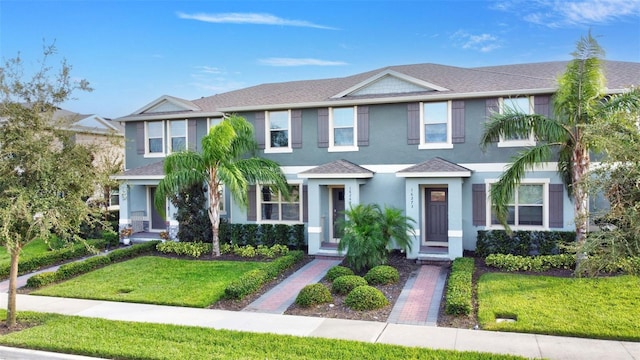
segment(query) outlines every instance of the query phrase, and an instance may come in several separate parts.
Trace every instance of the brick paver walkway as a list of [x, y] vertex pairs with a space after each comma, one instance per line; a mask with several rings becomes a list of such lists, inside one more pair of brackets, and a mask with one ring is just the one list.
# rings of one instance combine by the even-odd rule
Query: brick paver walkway
[[315, 259], [300, 269], [256, 300], [243, 309], [243, 311], [261, 312], [279, 314], [283, 314], [294, 301], [301, 289], [306, 285], [319, 282], [330, 268], [341, 263], [341, 259], [334, 260], [326, 259]]
[[415, 325], [425, 325], [436, 326], [437, 322], [437, 318], [446, 280], [447, 272], [445, 268], [439, 266], [427, 265], [423, 265], [416, 273], [412, 274], [406, 283], [387, 321], [387, 322], [392, 323]]

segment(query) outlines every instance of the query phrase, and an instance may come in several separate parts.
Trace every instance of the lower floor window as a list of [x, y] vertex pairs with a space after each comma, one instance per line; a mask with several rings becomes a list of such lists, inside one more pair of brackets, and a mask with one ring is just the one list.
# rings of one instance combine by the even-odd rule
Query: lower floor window
[[300, 184], [294, 184], [290, 185], [289, 194], [290, 195], [289, 199], [284, 198], [275, 187], [268, 185], [261, 186], [259, 198], [261, 202], [259, 207], [261, 212], [261, 220], [268, 221], [302, 221], [301, 214], [302, 216], [300, 196]]
[[[508, 204], [507, 224], [515, 226], [542, 226], [544, 214], [544, 185], [540, 184], [521, 184]], [[493, 225], [499, 225], [500, 223], [492, 212], [491, 217], [491, 221]]]

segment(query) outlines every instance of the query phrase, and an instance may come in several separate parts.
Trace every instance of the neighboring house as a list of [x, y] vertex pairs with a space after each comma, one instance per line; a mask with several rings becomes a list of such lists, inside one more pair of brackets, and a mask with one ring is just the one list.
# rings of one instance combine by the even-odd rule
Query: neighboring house
[[[116, 173], [122, 170], [124, 163], [124, 127], [119, 123], [95, 114], [80, 114], [70, 111], [58, 108], [53, 114], [52, 121], [60, 127], [72, 132], [73, 141], [78, 144], [93, 146], [97, 148], [94, 159], [94, 165], [107, 172]], [[101, 184], [97, 186], [92, 200], [103, 202], [108, 202], [106, 205], [109, 210], [119, 210], [119, 188], [104, 183], [109, 179], [105, 176]]]
[[[278, 223], [306, 225], [309, 254], [335, 255], [340, 235], [335, 225], [344, 210], [355, 204], [375, 203], [400, 208], [417, 222], [416, 237], [409, 258], [441, 257], [451, 259], [462, 256], [464, 249], [474, 250], [478, 230], [502, 228], [494, 218], [488, 197], [489, 190], [514, 155], [525, 146], [535, 142], [535, 138], [501, 139], [483, 153], [479, 144], [486, 118], [506, 106], [552, 116], [552, 97], [557, 88], [556, 80], [565, 70], [567, 62], [540, 63], [471, 68], [463, 68], [433, 64], [393, 66], [342, 78], [264, 84], [190, 101], [164, 95], [132, 114], [119, 119], [126, 127], [126, 171], [116, 177], [120, 180], [120, 227], [134, 224], [135, 231], [156, 232], [167, 230], [174, 234], [178, 223], [171, 217], [175, 210], [168, 206], [165, 219], [152, 206], [156, 186], [163, 177], [162, 161], [167, 154], [186, 148], [200, 150], [200, 140], [224, 115], [238, 113], [254, 125], [261, 156], [277, 161], [289, 180], [295, 195], [290, 202], [285, 202], [265, 184], [250, 186], [248, 210], [239, 207], [226, 195], [222, 214], [232, 223]], [[556, 163], [548, 163], [527, 174], [512, 204], [510, 219], [513, 229], [552, 230], [574, 230], [573, 206], [556, 171]], [[604, 69], [611, 94], [640, 83], [640, 63], [606, 61]]]

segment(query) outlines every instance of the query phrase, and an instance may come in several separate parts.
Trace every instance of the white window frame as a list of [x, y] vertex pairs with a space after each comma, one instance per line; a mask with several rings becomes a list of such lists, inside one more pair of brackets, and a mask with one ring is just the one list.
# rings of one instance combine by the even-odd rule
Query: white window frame
[[173, 143], [172, 141], [174, 136], [171, 132], [172, 123], [182, 121], [184, 122], [184, 130], [185, 148], [181, 150], [186, 150], [189, 149], [188, 136], [188, 120], [184, 119], [177, 119], [175, 120], [168, 120], [167, 123], [167, 154], [180, 151], [180, 150], [174, 150], [172, 145]]
[[227, 214], [226, 209], [226, 188], [223, 184], [219, 184], [218, 189], [219, 194], [220, 192], [219, 211], [220, 215], [225, 215]]
[[[359, 150], [357, 143], [358, 139], [357, 116], [357, 106], [343, 106], [339, 107], [329, 107], [329, 145], [328, 152], [351, 152]], [[353, 111], [353, 145], [341, 146], [335, 146], [334, 123], [334, 109], [342, 109], [344, 108], [351, 108]]]
[[446, 142], [436, 143], [426, 143], [425, 124], [426, 126], [424, 108], [425, 104], [434, 103], [445, 103], [445, 101], [441, 101], [437, 102], [420, 102], [420, 142], [419, 149], [453, 149], [452, 136], [452, 101], [446, 101], [447, 107], [447, 121], [446, 119], [447, 137]]
[[[299, 216], [298, 220], [268, 220], [262, 219], [262, 207], [263, 203], [262, 198], [262, 186], [268, 186], [268, 184], [261, 184], [257, 185], [256, 192], [256, 207], [257, 223], [270, 224], [303, 224], [303, 211], [304, 207], [303, 200], [303, 185], [302, 181], [291, 181], [287, 183], [290, 186], [298, 186], [299, 195], [299, 199], [298, 203], [299, 207]], [[277, 203], [279, 207], [279, 215], [282, 219], [282, 204], [292, 204], [283, 200], [281, 196], [278, 192], [279, 199]]]
[[[145, 153], [144, 157], [164, 157], [166, 152], [166, 141], [165, 124], [165, 120], [157, 120], [155, 121], [145, 121], [144, 130], [145, 128]], [[149, 146], [149, 139], [156, 139], [156, 137], [152, 138], [149, 137], [149, 123], [161, 123], [162, 135], [161, 139], [162, 141], [162, 152], [157, 152], [151, 153]]]
[[213, 126], [217, 125], [223, 121], [223, 117], [215, 117], [211, 118], [207, 118], [207, 134], [208, 134]]
[[[497, 147], [520, 147], [535, 146], [536, 142], [532, 132], [528, 139], [510, 140], [506, 140], [501, 135]], [[529, 104], [528, 114], [534, 114], [534, 96], [526, 96], [528, 100]], [[499, 97], [499, 109], [501, 115], [504, 110], [504, 104], [505, 98], [503, 97]], [[510, 99], [525, 98], [525, 96], [524, 96], [520, 97], [507, 98], [505, 99]]]
[[[542, 215], [543, 216], [542, 225], [510, 225], [511, 230], [549, 230], [549, 190], [550, 178], [532, 178], [530, 179], [524, 179], [519, 183], [522, 185], [542, 185], [543, 197], [543, 202], [542, 206], [543, 210]], [[500, 224], [492, 224], [492, 206], [490, 193], [492, 184], [496, 183], [500, 179], [485, 179], [486, 193], [486, 215], [485, 228], [488, 230], [503, 230], [504, 226]]]
[[[287, 110], [265, 111], [265, 146], [264, 153], [289, 153], [293, 152], [292, 146], [291, 115], [291, 109]], [[287, 127], [288, 145], [285, 147], [271, 147], [271, 113], [283, 113], [285, 112], [287, 113]]]
[[[108, 209], [114, 209], [119, 207], [120, 205], [120, 193], [119, 188], [114, 188], [116, 189], [111, 189], [109, 192], [109, 202]], [[119, 203], [115, 204], [114, 205], [113, 199], [114, 201], [114, 197], [118, 199], [117, 202]]]

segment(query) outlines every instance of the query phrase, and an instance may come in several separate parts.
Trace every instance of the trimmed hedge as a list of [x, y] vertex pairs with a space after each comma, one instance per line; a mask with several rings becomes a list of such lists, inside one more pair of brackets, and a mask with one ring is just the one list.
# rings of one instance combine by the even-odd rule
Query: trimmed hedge
[[307, 285], [300, 291], [295, 300], [296, 304], [302, 307], [308, 307], [321, 304], [326, 303], [333, 301], [333, 299], [329, 290], [325, 285], [318, 283]]
[[219, 233], [220, 243], [235, 244], [240, 246], [249, 245], [255, 246], [262, 245], [269, 247], [276, 245], [284, 245], [294, 249], [302, 249], [306, 246], [305, 233], [305, 225], [301, 224], [290, 225], [282, 224], [231, 224], [225, 219], [221, 219], [220, 224]]
[[337, 278], [344, 275], [354, 275], [354, 273], [351, 269], [344, 266], [337, 265], [329, 269], [325, 277], [329, 282], [332, 282]]
[[32, 288], [37, 288], [61, 281], [67, 280], [71, 278], [94, 270], [112, 263], [127, 259], [146, 253], [153, 251], [158, 242], [157, 240], [143, 243], [136, 244], [126, 248], [115, 250], [107, 254], [91, 257], [87, 259], [66, 264], [61, 266], [55, 272], [45, 272], [36, 274], [28, 279], [26, 286]]
[[447, 287], [445, 310], [446, 314], [459, 315], [469, 315], [472, 310], [472, 280], [475, 264], [474, 258], [458, 258], [453, 261]]
[[505, 230], [478, 230], [476, 249], [476, 256], [485, 257], [491, 254], [508, 254], [524, 256], [553, 255], [563, 253], [563, 245], [568, 245], [575, 242], [575, 232], [561, 231], [513, 231], [510, 237]]
[[286, 255], [280, 257], [269, 263], [264, 269], [256, 270], [252, 270], [242, 275], [240, 278], [229, 283], [225, 289], [225, 298], [240, 300], [246, 296], [258, 290], [268, 281], [273, 279], [299, 261], [304, 257], [304, 252], [297, 250], [295, 251], [291, 251]]
[[156, 250], [160, 252], [167, 254], [172, 253], [177, 255], [188, 256], [195, 258], [200, 257], [203, 253], [212, 253], [212, 244], [208, 243], [196, 242], [182, 242], [166, 241], [166, 242], [157, 243]]
[[574, 254], [543, 255], [533, 257], [529, 256], [522, 256], [507, 254], [491, 254], [485, 258], [486, 265], [509, 271], [532, 271], [537, 272], [546, 271], [553, 268], [556, 269], [571, 269], [575, 268], [576, 263]]
[[399, 274], [398, 270], [391, 266], [387, 265], [379, 265], [371, 269], [370, 269], [364, 277], [367, 282], [371, 285], [384, 285], [396, 283], [399, 281]]
[[364, 285], [368, 285], [368, 282], [363, 277], [356, 275], [344, 275], [334, 279], [331, 290], [333, 293], [345, 295], [347, 294], [357, 287]]
[[[92, 250], [82, 243], [78, 243], [71, 246], [62, 248], [58, 250], [50, 251], [42, 254], [42, 255], [21, 259], [18, 266], [18, 275], [20, 275], [36, 271], [44, 267], [45, 267], [92, 254]], [[99, 239], [86, 240], [88, 245], [95, 249], [103, 249], [106, 243], [105, 240]], [[0, 266], [0, 279], [5, 279], [9, 277], [10, 271], [10, 263], [4, 266]]]
[[374, 287], [367, 285], [361, 285], [352, 290], [347, 296], [344, 301], [345, 305], [352, 309], [362, 311], [378, 309], [388, 305], [389, 302], [381, 291]]

